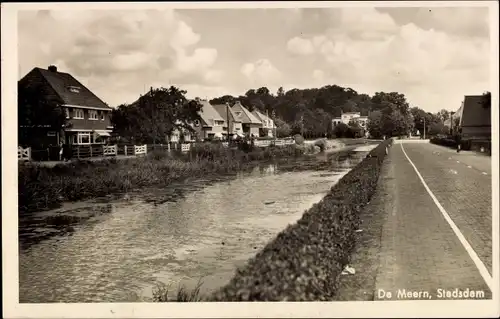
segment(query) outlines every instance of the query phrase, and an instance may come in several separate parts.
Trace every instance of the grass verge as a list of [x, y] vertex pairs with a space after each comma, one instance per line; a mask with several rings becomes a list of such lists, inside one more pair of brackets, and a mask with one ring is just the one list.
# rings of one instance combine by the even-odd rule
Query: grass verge
[[150, 152], [147, 157], [121, 160], [112, 159], [100, 161], [78, 161], [67, 164], [59, 164], [51, 168], [30, 164], [19, 164], [18, 179], [18, 192], [19, 214], [25, 214], [31, 212], [45, 210], [59, 206], [62, 201], [75, 201], [104, 196], [110, 194], [127, 192], [141, 187], [158, 186], [166, 186], [173, 182], [177, 182], [187, 178], [202, 176], [214, 173], [231, 173], [242, 169], [255, 162], [284, 157], [295, 157], [303, 155], [305, 151], [293, 145], [280, 147], [255, 148], [251, 150], [231, 149], [218, 144], [205, 143], [194, 147], [187, 153]]
[[308, 210], [296, 224], [290, 225], [280, 233], [243, 267], [237, 270], [230, 283], [203, 299], [207, 301], [323, 301], [334, 300], [339, 283], [339, 277], [344, 267], [349, 261], [355, 245], [355, 231], [360, 225], [360, 210], [370, 199], [375, 191], [382, 163], [386, 154], [386, 148], [393, 141], [387, 140], [371, 151], [365, 159], [339, 181], [321, 201]]

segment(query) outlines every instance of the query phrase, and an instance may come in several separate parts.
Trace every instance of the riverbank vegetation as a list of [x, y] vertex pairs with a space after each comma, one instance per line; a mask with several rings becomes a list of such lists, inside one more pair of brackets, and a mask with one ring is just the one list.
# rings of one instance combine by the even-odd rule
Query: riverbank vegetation
[[216, 143], [200, 143], [185, 153], [151, 152], [147, 157], [119, 160], [113, 159], [98, 161], [77, 161], [66, 164], [59, 164], [51, 168], [33, 164], [20, 164], [18, 176], [18, 188], [19, 210], [20, 214], [57, 207], [62, 201], [76, 201], [98, 197], [116, 193], [125, 193], [134, 189], [150, 186], [166, 186], [173, 182], [180, 181], [187, 178], [198, 177], [210, 174], [220, 174], [236, 172], [256, 162], [270, 160], [277, 158], [302, 156], [306, 153], [305, 149], [294, 145], [279, 147], [255, 148], [247, 150], [228, 148]]
[[210, 301], [326, 301], [334, 298], [338, 284], [339, 276], [349, 261], [351, 253], [355, 246], [355, 232], [360, 225], [359, 212], [369, 201], [374, 193], [383, 161], [386, 155], [386, 148], [390, 146], [392, 140], [386, 140], [368, 154], [366, 158], [338, 182], [322, 200], [307, 211], [297, 223], [289, 226], [280, 233], [243, 267], [237, 270], [235, 276], [228, 284], [206, 298]]

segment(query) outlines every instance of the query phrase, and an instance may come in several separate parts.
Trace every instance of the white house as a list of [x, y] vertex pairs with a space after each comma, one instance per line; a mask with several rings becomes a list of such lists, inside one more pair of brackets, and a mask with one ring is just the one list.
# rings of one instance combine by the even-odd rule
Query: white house
[[[255, 110], [251, 113], [262, 122], [262, 128], [267, 130], [266, 131], [268, 132], [263, 132], [269, 137], [273, 137], [276, 128], [273, 120], [268, 116], [262, 113], [257, 110]], [[259, 134], [261, 137], [265, 134]]]
[[351, 120], [355, 120], [363, 129], [366, 129], [367, 122], [368, 120], [368, 116], [361, 116], [360, 112], [344, 112], [346, 113], [341, 113], [341, 117], [337, 117], [332, 120], [332, 123], [334, 127], [339, 124], [342, 123], [348, 125]]

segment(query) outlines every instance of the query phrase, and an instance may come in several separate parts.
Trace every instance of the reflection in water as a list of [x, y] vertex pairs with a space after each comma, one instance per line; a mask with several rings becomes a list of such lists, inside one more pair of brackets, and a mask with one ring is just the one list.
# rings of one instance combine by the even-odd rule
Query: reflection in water
[[[329, 171], [294, 171], [297, 163], [290, 162], [260, 166], [249, 172], [207, 186], [204, 180], [183, 186], [190, 191], [185, 193], [183, 197], [172, 200], [171, 194], [180, 189], [178, 185], [164, 189], [150, 189], [134, 194], [126, 200], [115, 200], [105, 204], [100, 203], [88, 204], [78, 209], [39, 214], [59, 221], [51, 224], [65, 224], [61, 221], [66, 217], [73, 228], [72, 237], [65, 236], [61, 233], [21, 249], [20, 254], [20, 302], [101, 302], [150, 300], [152, 287], [158, 282], [193, 285], [203, 276], [203, 292], [220, 287], [232, 277], [235, 267], [242, 265], [288, 224], [296, 222], [307, 209], [322, 198], [334, 183], [363, 158], [361, 154], [343, 158], [326, 156], [316, 161], [335, 163], [336, 168]], [[21, 223], [38, 231], [42, 228], [40, 223]], [[81, 217], [80, 223], [72, 224], [76, 219]], [[24, 228], [22, 233], [31, 233]]]

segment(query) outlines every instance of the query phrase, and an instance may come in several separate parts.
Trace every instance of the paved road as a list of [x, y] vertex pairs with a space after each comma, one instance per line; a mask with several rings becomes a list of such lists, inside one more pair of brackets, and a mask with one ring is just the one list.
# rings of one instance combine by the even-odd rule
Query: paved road
[[[492, 232], [491, 165], [487, 167], [485, 158], [478, 155], [450, 153], [447, 149], [427, 143], [403, 143], [392, 146], [388, 159], [384, 182], [385, 193], [377, 196], [385, 196], [385, 220], [383, 224], [379, 255], [379, 265], [375, 282], [375, 299], [388, 299], [388, 295], [383, 297], [382, 291], [393, 293], [391, 299], [397, 299], [397, 294], [406, 291], [426, 292], [410, 299], [439, 299], [438, 288], [452, 291], [457, 288], [463, 290], [484, 291], [486, 299], [492, 297], [486, 281], [491, 281], [492, 263]], [[428, 186], [427, 190], [420, 178], [419, 174]], [[456, 299], [452, 296], [445, 299]]]

